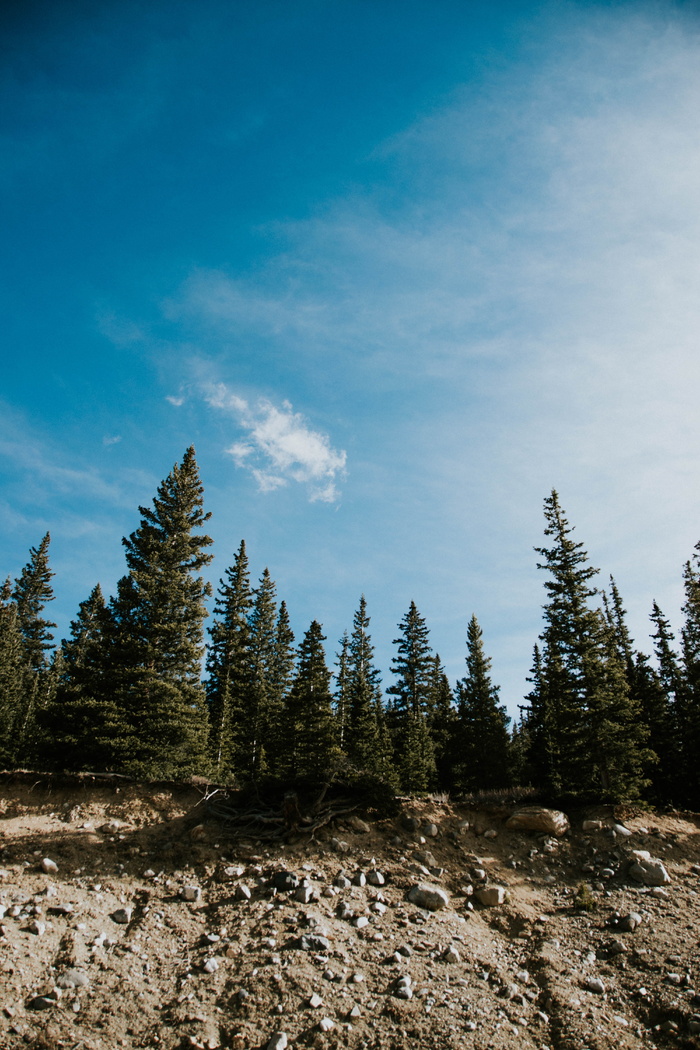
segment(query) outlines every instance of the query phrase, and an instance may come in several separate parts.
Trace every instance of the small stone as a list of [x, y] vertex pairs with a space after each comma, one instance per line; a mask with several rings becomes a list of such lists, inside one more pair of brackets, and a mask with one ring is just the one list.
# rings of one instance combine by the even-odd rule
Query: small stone
[[384, 875], [375, 869], [372, 869], [367, 876], [367, 881], [370, 885], [379, 887], [385, 885], [385, 879]]
[[586, 989], [597, 994], [604, 994], [606, 990], [604, 982], [599, 978], [591, 977], [586, 980], [585, 985]]
[[266, 1050], [286, 1050], [288, 1043], [288, 1038], [285, 1032], [281, 1031], [273, 1034], [267, 1044]]
[[365, 916], [358, 916], [354, 921], [354, 926], [358, 929], [362, 929], [366, 927], [369, 923], [369, 919]]
[[205, 961], [202, 967], [205, 973], [211, 974], [216, 972], [219, 968], [219, 960], [215, 957], [211, 957]]
[[274, 874], [272, 878], [272, 884], [275, 889], [282, 892], [296, 889], [299, 885], [299, 879], [295, 874], [288, 871], [282, 871]]
[[326, 937], [318, 935], [309, 934], [300, 936], [296, 943], [301, 950], [322, 953], [327, 952], [330, 948], [330, 942]]
[[355, 886], [360, 887], [364, 887], [367, 881], [366, 876], [364, 872], [360, 871], [361, 872], [357, 872], [352, 881]]
[[71, 989], [88, 987], [90, 982], [88, 975], [82, 971], [75, 969], [69, 969], [57, 979], [56, 983], [59, 988], [66, 989]]
[[335, 1026], [335, 1022], [331, 1019], [327, 1017], [325, 1017], [320, 1020], [318, 1025], [319, 1029], [323, 1032], [327, 1032], [332, 1030]]
[[187, 885], [182, 888], [180, 892], [181, 899], [188, 902], [195, 902], [201, 900], [201, 889], [199, 886], [191, 885]]
[[56, 1000], [46, 996], [35, 996], [27, 1002], [27, 1008], [33, 1010], [39, 1010], [41, 1011], [53, 1008], [56, 1004]]
[[617, 838], [626, 839], [632, 836], [633, 832], [627, 828], [620, 824], [615, 824], [612, 829], [613, 835]]
[[313, 993], [309, 999], [309, 1007], [313, 1009], [318, 1009], [322, 1005], [323, 1001], [321, 997], [317, 993]]
[[206, 827], [201, 824], [192, 828], [189, 835], [191, 841], [196, 842], [203, 841], [207, 835]]
[[445, 953], [443, 957], [444, 961], [448, 963], [459, 963], [461, 959], [460, 955], [457, 949], [451, 946]]
[[149, 868], [144, 871], [142, 877], [149, 880], [156, 878], [156, 874], [154, 870]]
[[54, 861], [49, 858], [44, 858], [41, 862], [40, 866], [43, 872], [47, 874], [54, 874], [58, 872], [58, 865]]
[[429, 822], [423, 829], [423, 834], [428, 837], [433, 838], [438, 837], [438, 828], [435, 823]]
[[235, 900], [250, 900], [252, 896], [252, 892], [248, 886], [242, 883], [236, 886], [234, 893]]
[[642, 922], [642, 915], [636, 912], [631, 912], [621, 918], [618, 923], [618, 929], [619, 929], [625, 932], [633, 932]]
[[494, 829], [489, 829], [484, 832], [483, 837], [490, 840], [497, 838], [498, 832]]
[[44, 923], [37, 920], [33, 920], [28, 927], [29, 931], [37, 936], [41, 936], [45, 933], [46, 927]]
[[125, 907], [116, 910], [109, 915], [116, 924], [126, 925], [131, 921], [132, 915], [132, 907]]
[[347, 823], [350, 828], [357, 833], [366, 834], [370, 833], [371, 828], [368, 824], [356, 815], [352, 815], [347, 818]]
[[488, 907], [499, 906], [505, 902], [506, 891], [504, 887], [495, 885], [482, 887], [476, 891], [476, 899], [484, 906]]

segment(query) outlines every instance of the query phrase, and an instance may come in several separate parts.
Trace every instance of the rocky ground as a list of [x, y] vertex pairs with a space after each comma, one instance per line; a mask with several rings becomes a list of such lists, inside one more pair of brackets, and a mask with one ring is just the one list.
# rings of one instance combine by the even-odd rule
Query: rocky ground
[[133, 784], [127, 781], [4, 774], [0, 783], [0, 1046], [95, 1050], [115, 1047], [326, 1048], [531, 1048], [557, 1050], [682, 1046], [700, 1046], [700, 817], [601, 810], [570, 813], [571, 829], [562, 835], [505, 826], [515, 807], [404, 800], [398, 817], [372, 820], [359, 811], [275, 845], [238, 837], [207, 809], [207, 787]]

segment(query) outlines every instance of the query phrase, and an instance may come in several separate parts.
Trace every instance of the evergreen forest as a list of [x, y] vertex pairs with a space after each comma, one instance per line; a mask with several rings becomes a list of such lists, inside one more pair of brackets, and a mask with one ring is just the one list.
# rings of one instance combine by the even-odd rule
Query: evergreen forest
[[127, 571], [108, 598], [98, 583], [78, 608], [67, 638], [56, 645], [46, 610], [54, 596], [47, 533], [29, 553], [28, 562], [15, 579], [7, 577], [0, 599], [0, 767], [118, 773], [148, 779], [183, 779], [198, 775], [228, 785], [292, 784], [367, 777], [395, 793], [448, 792], [458, 794], [529, 786], [549, 801], [638, 802], [700, 808], [697, 754], [700, 746], [700, 543], [684, 568], [683, 627], [676, 640], [660, 607], [651, 609], [653, 653], [638, 652], [628, 630], [622, 598], [613, 578], [603, 590], [582, 543], [576, 541], [555, 490], [544, 500], [544, 542], [536, 552], [544, 583], [542, 631], [533, 649], [530, 688], [514, 725], [500, 701], [479, 621], [473, 615], [467, 626], [465, 674], [453, 687], [430, 640], [429, 628], [413, 601], [398, 626], [388, 688], [375, 664], [367, 603], [363, 595], [330, 667], [321, 623], [313, 621], [302, 638], [294, 638], [287, 609], [267, 568], [257, 582], [251, 579], [245, 541], [241, 542], [214, 595], [202, 572], [212, 559], [202, 483], [192, 447], [159, 486], [150, 507], [139, 507], [139, 527], [123, 540]]

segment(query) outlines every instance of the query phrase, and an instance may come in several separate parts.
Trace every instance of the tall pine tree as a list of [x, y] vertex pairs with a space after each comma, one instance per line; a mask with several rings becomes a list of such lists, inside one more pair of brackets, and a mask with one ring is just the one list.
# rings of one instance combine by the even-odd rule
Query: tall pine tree
[[206, 551], [212, 540], [200, 532], [210, 515], [203, 510], [203, 492], [193, 448], [189, 448], [158, 488], [152, 508], [139, 507], [142, 518], [139, 529], [123, 540], [129, 574], [120, 581], [117, 594], [110, 604], [111, 623], [106, 651], [106, 669], [112, 676], [126, 731], [120, 744], [122, 768], [136, 775], [179, 777], [207, 770], [207, 715], [205, 694], [201, 681], [205, 600], [211, 589], [200, 574], [212, 558]]
[[[544, 646], [540, 671], [539, 691], [528, 715], [533, 740], [539, 741], [539, 752], [553, 760], [552, 788], [558, 793], [618, 802], [637, 798], [645, 784], [643, 769], [652, 757], [645, 745], [646, 730], [641, 721], [639, 706], [630, 693], [624, 661], [620, 655], [617, 637], [600, 610], [588, 604], [598, 591], [590, 584], [598, 571], [590, 566], [583, 545], [572, 540], [572, 530], [559, 504], [556, 490], [545, 501], [546, 534], [552, 546], [536, 549], [543, 559], [539, 566], [552, 576], [544, 583], [548, 599], [544, 607], [545, 628], [541, 636]], [[547, 770], [538, 770], [546, 785]]]
[[40, 740], [38, 716], [53, 699], [56, 681], [52, 668], [53, 635], [51, 629], [57, 626], [42, 615], [46, 604], [54, 599], [51, 580], [54, 575], [49, 566], [50, 534], [46, 533], [38, 547], [30, 549], [30, 559], [15, 582], [11, 597], [16, 613], [14, 623], [22, 638], [22, 691], [13, 722], [12, 733], [15, 764], [34, 764], [39, 754]]

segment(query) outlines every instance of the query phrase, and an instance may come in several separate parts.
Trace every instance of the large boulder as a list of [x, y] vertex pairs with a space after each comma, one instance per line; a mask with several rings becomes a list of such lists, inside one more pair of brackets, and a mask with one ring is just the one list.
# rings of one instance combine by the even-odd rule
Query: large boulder
[[652, 857], [648, 851], [635, 850], [631, 851], [631, 862], [628, 871], [629, 876], [636, 881], [648, 886], [662, 886], [670, 882], [671, 878], [661, 860]]
[[506, 820], [506, 827], [512, 830], [519, 830], [539, 832], [550, 835], [562, 836], [569, 830], [570, 824], [567, 816], [563, 812], [538, 806], [527, 806], [517, 810]]
[[412, 887], [408, 894], [408, 900], [419, 907], [431, 911], [436, 911], [449, 906], [449, 897], [446, 891], [440, 888], [427, 883], [421, 883]]

